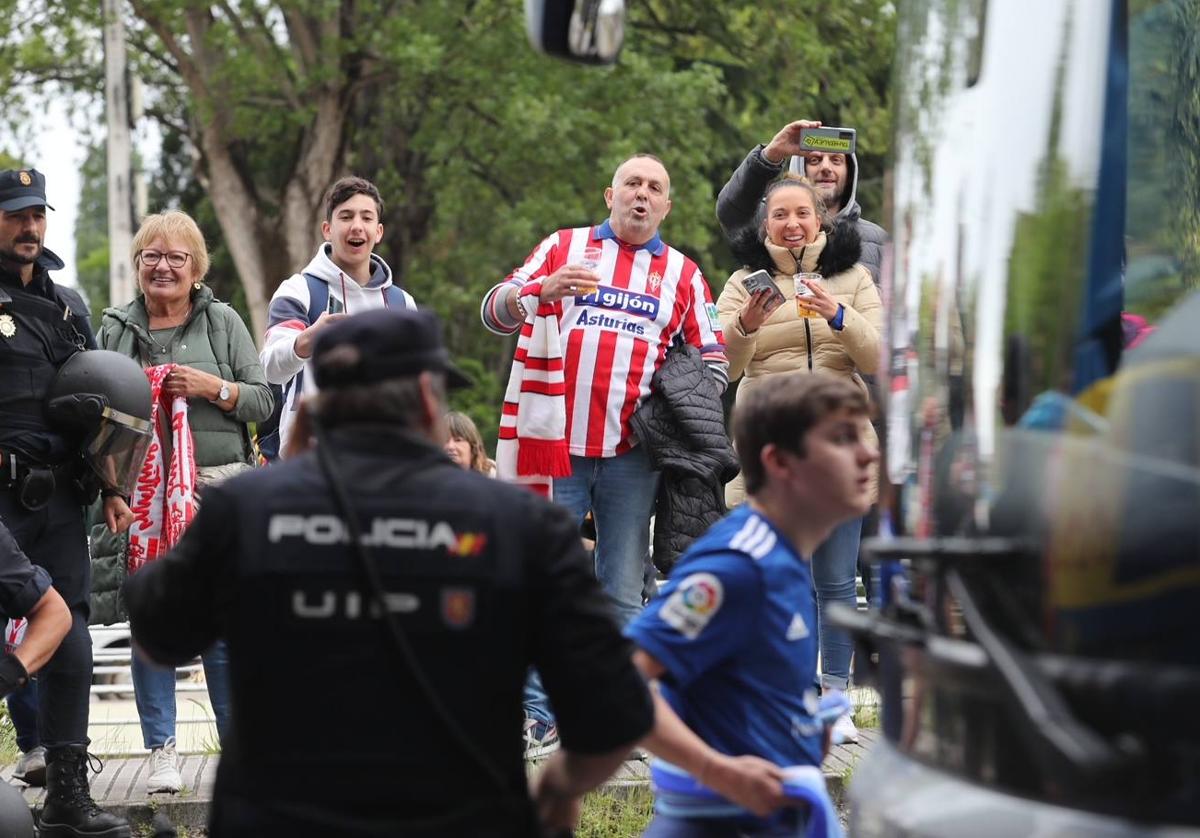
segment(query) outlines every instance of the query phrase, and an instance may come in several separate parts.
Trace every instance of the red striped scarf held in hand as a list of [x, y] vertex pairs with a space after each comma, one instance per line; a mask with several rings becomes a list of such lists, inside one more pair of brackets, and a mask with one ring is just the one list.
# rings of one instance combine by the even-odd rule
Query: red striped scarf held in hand
[[[547, 498], [552, 494], [553, 478], [570, 476], [571, 465], [566, 435], [566, 389], [559, 326], [562, 309], [560, 302], [539, 303], [535, 311], [531, 312], [522, 325], [506, 391], [500, 423], [496, 460], [497, 476], [503, 480], [522, 484]], [[531, 282], [522, 288], [522, 295], [532, 300], [540, 295], [541, 283]]]
[[176, 544], [195, 514], [196, 466], [186, 398], [179, 395], [170, 400], [162, 392], [163, 381], [176, 365], [168, 364], [147, 368], [145, 372], [151, 385], [152, 401], [150, 422], [154, 430], [154, 436], [139, 474], [131, 504], [134, 520], [129, 529], [128, 572], [133, 573], [146, 563], [159, 557]]

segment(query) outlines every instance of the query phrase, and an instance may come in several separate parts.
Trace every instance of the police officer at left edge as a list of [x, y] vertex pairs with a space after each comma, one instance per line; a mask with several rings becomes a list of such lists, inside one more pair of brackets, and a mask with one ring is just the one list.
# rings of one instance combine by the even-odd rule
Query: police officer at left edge
[[[32, 563], [45, 569], [70, 611], [71, 624], [61, 644], [39, 675], [38, 733], [47, 750], [47, 795], [41, 821], [41, 838], [129, 838], [128, 822], [96, 807], [87, 784], [87, 729], [93, 652], [87, 627], [90, 569], [83, 509], [105, 482], [79, 456], [83, 436], [66, 432], [52, 422], [46, 403], [61, 367], [83, 350], [95, 346], [79, 296], [53, 284], [48, 271], [64, 267], [61, 260], [42, 246], [47, 224], [45, 177], [33, 168], [0, 171], [0, 519]], [[114, 419], [109, 441], [122, 438], [121, 422]], [[107, 401], [99, 397], [90, 404], [106, 411]], [[103, 368], [83, 371], [104, 379]], [[117, 479], [107, 481], [110, 490], [119, 491]]]
[[[28, 685], [30, 677], [50, 659], [71, 626], [71, 614], [62, 598], [52, 586], [49, 576], [44, 569], [31, 564], [5, 526], [0, 521], [0, 624], [9, 619], [25, 618], [27, 623], [22, 642], [12, 651], [0, 653], [0, 698], [4, 698]], [[0, 836], [7, 838], [34, 838], [34, 827], [28, 804], [13, 785], [0, 782]]]

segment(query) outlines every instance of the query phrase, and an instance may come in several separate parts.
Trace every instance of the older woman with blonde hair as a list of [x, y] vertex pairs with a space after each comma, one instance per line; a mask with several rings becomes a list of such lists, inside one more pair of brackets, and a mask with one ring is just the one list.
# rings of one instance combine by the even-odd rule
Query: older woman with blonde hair
[[[129, 304], [104, 310], [98, 341], [101, 347], [127, 355], [147, 368], [171, 365], [160, 385], [163, 401], [169, 404], [177, 397], [185, 397], [195, 471], [196, 499], [202, 499], [203, 488], [253, 466], [256, 457], [248, 423], [264, 421], [272, 412], [273, 400], [254, 342], [240, 316], [227, 304], [217, 301], [203, 281], [211, 264], [202, 232], [191, 217], [177, 210], [146, 216], [132, 242], [131, 254], [139, 292]], [[134, 689], [145, 745], [151, 752], [147, 786], [149, 792], [177, 792], [182, 786], [175, 753], [176, 671], [157, 668], [134, 655], [132, 668]], [[96, 585], [92, 603], [102, 612], [93, 621], [120, 619], [119, 587], [128, 565], [129, 545], [116, 540], [117, 523], [134, 515], [124, 497], [107, 497], [103, 504], [108, 533], [92, 546]], [[219, 643], [202, 657], [219, 736], [223, 739], [229, 725], [227, 659], [224, 645]], [[141, 493], [131, 500], [135, 511], [145, 515]]]

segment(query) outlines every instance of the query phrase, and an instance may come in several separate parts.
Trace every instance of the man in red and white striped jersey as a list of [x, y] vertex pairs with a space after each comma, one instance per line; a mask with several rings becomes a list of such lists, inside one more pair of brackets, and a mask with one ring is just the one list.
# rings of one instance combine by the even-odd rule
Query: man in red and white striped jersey
[[[539, 243], [524, 264], [487, 292], [482, 305], [483, 324], [496, 333], [511, 334], [524, 327], [523, 343], [531, 334], [538, 314], [554, 311], [565, 387], [565, 448], [570, 454], [570, 475], [553, 480], [553, 498], [582, 518], [591, 509], [597, 529], [596, 574], [626, 622], [641, 609], [644, 561], [649, 547], [649, 527], [658, 479], [630, 426], [631, 415], [650, 392], [651, 378], [676, 338], [699, 348], [709, 369], [724, 387], [728, 380], [724, 341], [708, 285], [696, 263], [662, 241], [657, 230], [671, 208], [669, 175], [659, 158], [641, 153], [622, 162], [604, 194], [611, 217], [597, 226], [558, 230]], [[510, 400], [501, 423], [501, 438], [516, 436], [522, 422], [515, 414], [517, 402]]]

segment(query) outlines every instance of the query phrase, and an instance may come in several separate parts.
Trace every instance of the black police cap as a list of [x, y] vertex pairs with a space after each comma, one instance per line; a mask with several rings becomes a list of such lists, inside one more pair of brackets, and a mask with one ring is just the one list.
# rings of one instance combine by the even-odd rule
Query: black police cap
[[[313, 350], [313, 367], [317, 386], [321, 389], [357, 384], [368, 384], [396, 378], [415, 376], [424, 371], [444, 373], [448, 388], [471, 386], [472, 381], [454, 366], [444, 345], [439, 320], [432, 314], [421, 310], [384, 308], [355, 314], [327, 327], [317, 336]], [[353, 347], [354, 352], [332, 352], [339, 347]]]
[[46, 201], [45, 176], [35, 169], [15, 169], [0, 171], [0, 211], [13, 212], [35, 206], [45, 206], [50, 209], [54, 209]]

